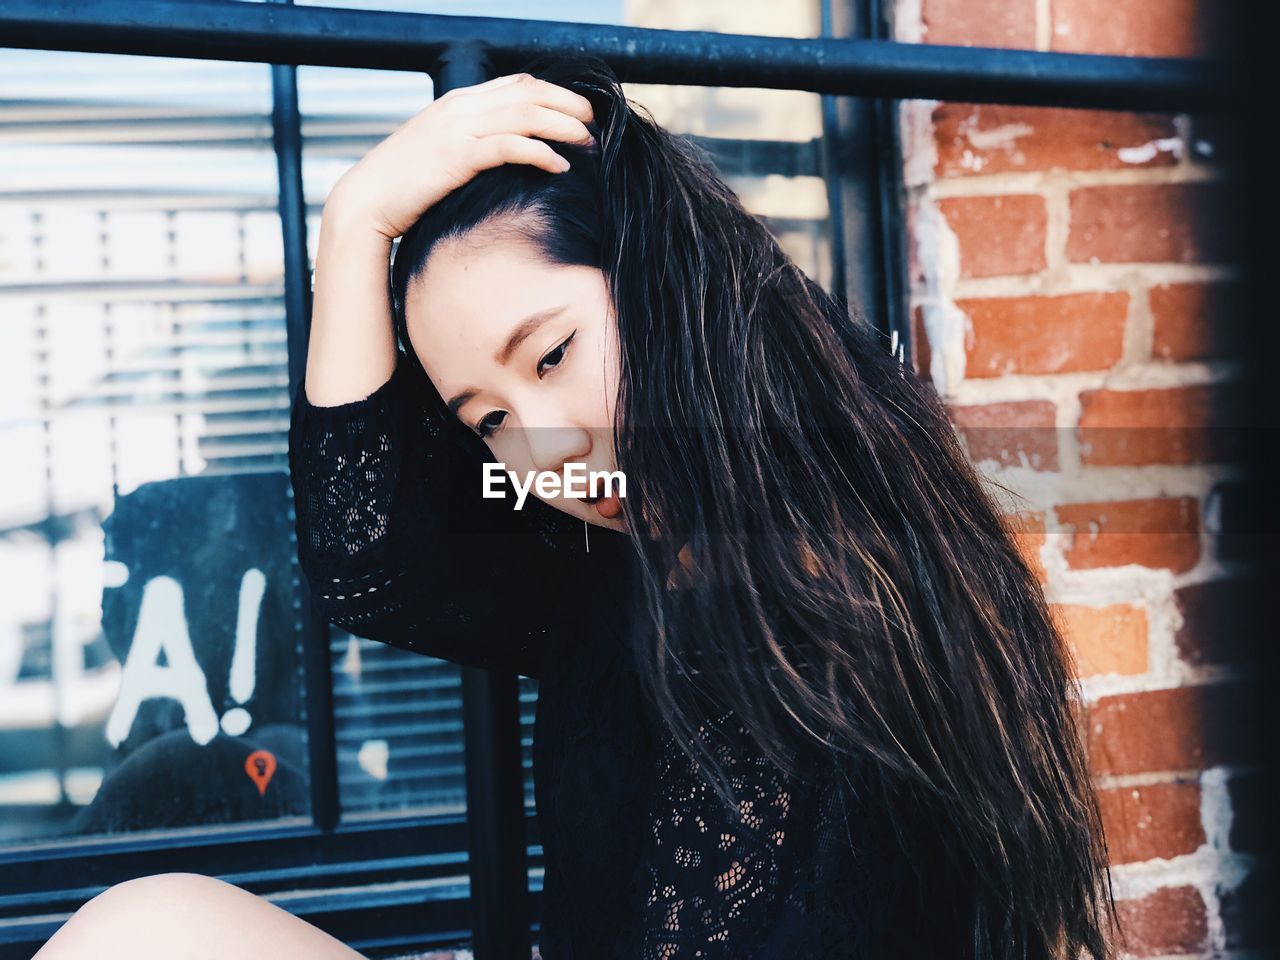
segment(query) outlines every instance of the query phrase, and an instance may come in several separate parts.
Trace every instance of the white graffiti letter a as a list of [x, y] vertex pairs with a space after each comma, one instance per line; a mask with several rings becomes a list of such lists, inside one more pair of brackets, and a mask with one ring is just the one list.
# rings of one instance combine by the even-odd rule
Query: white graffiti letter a
[[[150, 698], [166, 697], [178, 700], [184, 708], [186, 724], [193, 740], [202, 745], [213, 739], [218, 730], [218, 719], [208, 694], [206, 678], [195, 658], [185, 613], [182, 586], [169, 576], [157, 576], [148, 581], [144, 588], [136, 629], [122, 673], [120, 692], [106, 727], [106, 739], [117, 748], [128, 736], [141, 703]], [[167, 659], [167, 666], [158, 662], [162, 649]]]

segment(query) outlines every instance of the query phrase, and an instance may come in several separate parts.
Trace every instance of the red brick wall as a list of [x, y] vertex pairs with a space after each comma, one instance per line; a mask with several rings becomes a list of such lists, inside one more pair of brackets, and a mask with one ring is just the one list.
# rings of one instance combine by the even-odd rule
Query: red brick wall
[[[1139, 956], [1229, 956], [1251, 945], [1239, 917], [1252, 889], [1258, 798], [1244, 748], [1239, 637], [1229, 617], [1244, 568], [1218, 530], [1239, 489], [1238, 447], [1229, 430], [1232, 388], [1242, 375], [1228, 334], [1238, 293], [1221, 216], [1222, 182], [1211, 135], [1185, 117], [915, 101], [902, 106], [916, 365], [941, 391], [974, 460], [1017, 497], [1002, 495], [1073, 651], [1089, 716], [1089, 746], [1112, 851], [1113, 875], [1132, 952]], [[898, 0], [895, 30], [904, 41], [1134, 55], [1203, 56], [1219, 43], [1209, 0]]]

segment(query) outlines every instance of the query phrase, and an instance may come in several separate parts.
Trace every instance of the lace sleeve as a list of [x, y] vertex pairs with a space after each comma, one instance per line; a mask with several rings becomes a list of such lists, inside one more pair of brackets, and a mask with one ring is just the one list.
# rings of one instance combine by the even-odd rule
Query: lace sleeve
[[470, 666], [507, 669], [538, 678], [546, 639], [572, 554], [567, 529], [559, 513], [532, 496], [517, 513], [508, 499], [483, 499], [481, 466], [488, 449], [440, 406], [430, 403], [426, 376], [402, 355], [390, 380], [365, 399], [333, 407], [314, 407], [299, 388], [290, 418], [289, 455], [300, 563], [315, 603], [325, 619], [363, 637]]
[[728, 712], [701, 725], [699, 734], [720, 759], [730, 777], [737, 808], [730, 811], [671, 738], [666, 736], [650, 820], [647, 856], [641, 872], [647, 875], [648, 895], [643, 907], [642, 960], [710, 960], [764, 956], [765, 944], [779, 933], [779, 923], [787, 912], [789, 865], [798, 843], [795, 805], [798, 788], [765, 758], [747, 748], [745, 732], [734, 715]]

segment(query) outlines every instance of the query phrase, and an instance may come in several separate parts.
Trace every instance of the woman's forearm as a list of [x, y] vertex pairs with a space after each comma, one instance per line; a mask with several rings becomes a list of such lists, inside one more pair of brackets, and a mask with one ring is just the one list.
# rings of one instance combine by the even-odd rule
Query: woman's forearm
[[336, 187], [327, 201], [322, 216], [315, 269], [312, 315], [305, 380], [306, 397], [315, 406], [335, 406], [362, 399], [387, 382], [395, 368], [396, 352], [388, 278], [391, 241], [344, 200]]

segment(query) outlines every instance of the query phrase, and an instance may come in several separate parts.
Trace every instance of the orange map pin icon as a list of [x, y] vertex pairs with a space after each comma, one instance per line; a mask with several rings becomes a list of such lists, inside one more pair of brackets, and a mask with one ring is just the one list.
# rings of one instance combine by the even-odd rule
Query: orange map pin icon
[[248, 755], [245, 762], [245, 770], [258, 788], [261, 797], [264, 793], [276, 769], [277, 764], [274, 755], [267, 750], [259, 749]]

